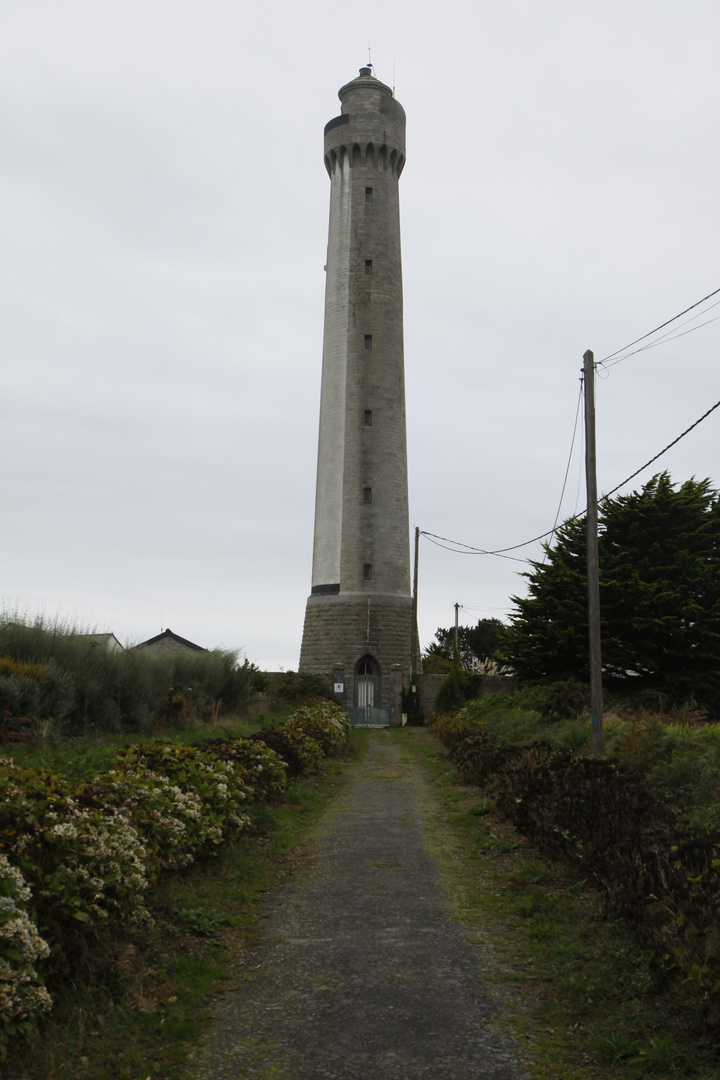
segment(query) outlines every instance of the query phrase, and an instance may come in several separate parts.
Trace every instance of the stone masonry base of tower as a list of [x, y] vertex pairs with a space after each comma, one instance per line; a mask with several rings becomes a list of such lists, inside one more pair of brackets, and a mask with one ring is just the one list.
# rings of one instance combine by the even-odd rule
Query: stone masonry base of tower
[[410, 597], [376, 594], [341, 593], [336, 595], [312, 595], [307, 602], [300, 665], [301, 671], [322, 675], [335, 690], [335, 699], [349, 709], [354, 723], [380, 726], [401, 724], [401, 696], [408, 683], [411, 666], [412, 604]]

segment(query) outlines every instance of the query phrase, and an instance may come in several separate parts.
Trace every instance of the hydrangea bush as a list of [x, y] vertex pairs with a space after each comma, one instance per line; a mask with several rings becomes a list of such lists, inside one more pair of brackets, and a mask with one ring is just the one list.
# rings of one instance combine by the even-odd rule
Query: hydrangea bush
[[[194, 854], [211, 851], [213, 847], [225, 840], [236, 838], [249, 824], [248, 814], [243, 812], [244, 805], [252, 796], [253, 792], [245, 770], [237, 767], [232, 761], [221, 761], [200, 747], [183, 747], [168, 743], [154, 743], [141, 746], [133, 746], [118, 752], [121, 774], [138, 775], [150, 773], [163, 777], [169, 783], [176, 806], [182, 804], [181, 794], [192, 796], [199, 801], [199, 817], [195, 819]], [[187, 823], [187, 805], [182, 810]]]
[[262, 732], [253, 737], [271, 749], [283, 759], [289, 777], [294, 778], [314, 771], [318, 768], [323, 756], [320, 746], [301, 726], [293, 726], [289, 721], [283, 724]]
[[288, 721], [257, 738], [217, 740], [190, 748], [160, 741], [118, 751], [116, 768], [75, 785], [50, 770], [22, 769], [11, 759], [0, 759], [0, 1055], [12, 1035], [32, 1033], [40, 1016], [52, 1006], [37, 966], [40, 962], [53, 977], [76, 976], [82, 964], [104, 964], [112, 942], [151, 922], [144, 900], [148, 884], [161, 872], [186, 866], [249, 828], [248, 804], [278, 799], [286, 787], [288, 775], [315, 770], [324, 754], [338, 753], [348, 738], [350, 726], [345, 713], [331, 702], [321, 700], [296, 711]]
[[242, 770], [251, 789], [253, 800], [271, 802], [277, 800], [285, 791], [287, 784], [287, 771], [285, 762], [276, 752], [262, 742], [255, 742], [246, 738], [237, 738], [228, 740], [216, 740], [206, 745], [205, 752], [218, 760], [234, 764], [235, 770]]
[[321, 699], [315, 699], [299, 710], [290, 717], [285, 726], [292, 729], [301, 730], [318, 744], [325, 757], [339, 753], [348, 740], [351, 727], [347, 712], [332, 701]]
[[344, 709], [331, 701], [319, 698], [310, 701], [291, 715], [285, 722], [269, 730], [257, 733], [254, 737], [273, 749], [285, 761], [289, 776], [296, 776], [316, 770], [324, 756], [337, 754], [347, 742], [351, 729], [348, 715]]
[[10, 864], [6, 856], [0, 854], [0, 1061], [5, 1060], [7, 1044], [17, 1034], [31, 1035], [36, 1031], [38, 1018], [52, 1007], [52, 1001], [36, 968], [36, 963], [47, 958], [50, 950], [28, 915], [27, 905], [32, 895], [20, 871]]
[[146, 852], [142, 839], [124, 812], [114, 807], [92, 808], [82, 806], [68, 782], [46, 770], [22, 769], [6, 759], [0, 762], [0, 852], [10, 858], [30, 886], [36, 918], [53, 951], [54, 969], [75, 964], [120, 925], [141, 923], [149, 918], [142, 898], [148, 883], [145, 866]]

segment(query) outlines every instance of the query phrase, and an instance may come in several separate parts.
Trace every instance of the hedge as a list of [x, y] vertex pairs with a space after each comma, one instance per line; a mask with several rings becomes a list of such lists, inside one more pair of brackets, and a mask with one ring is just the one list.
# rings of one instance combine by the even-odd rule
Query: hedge
[[331, 702], [318, 702], [297, 711], [283, 724], [250, 739], [217, 739], [200, 746], [180, 746], [167, 742], [154, 742], [117, 751], [117, 767], [76, 785], [54, 772], [17, 766], [11, 758], [0, 759], [0, 1060], [4, 1059], [10, 1039], [34, 1032], [41, 1017], [52, 1005], [45, 983], [79, 975], [106, 963], [116, 941], [152, 923], [145, 901], [147, 889], [160, 873], [182, 868], [250, 829], [249, 804], [276, 800], [284, 791], [288, 777], [316, 768], [323, 756], [340, 752], [351, 729], [345, 712]]
[[430, 725], [445, 744], [464, 781], [484, 786], [499, 812], [542, 851], [573, 862], [604, 893], [609, 909], [628, 918], [647, 947], [657, 974], [663, 979], [678, 978], [693, 985], [703, 1005], [706, 1019], [714, 1024], [720, 1020], [720, 831], [682, 828], [678, 815], [641, 770], [612, 759], [596, 761], [554, 748], [550, 743], [538, 740], [517, 744], [489, 735], [482, 720], [460, 716], [431, 718]]

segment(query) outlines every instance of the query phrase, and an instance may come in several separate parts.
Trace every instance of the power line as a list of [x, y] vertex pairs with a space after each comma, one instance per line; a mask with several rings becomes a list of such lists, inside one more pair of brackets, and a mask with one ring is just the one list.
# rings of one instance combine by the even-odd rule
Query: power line
[[[475, 554], [495, 555], [519, 562], [524, 562], [527, 560], [505, 555], [503, 551], [490, 551], [472, 547], [426, 531], [421, 530], [420, 535], [426, 537], [429, 541], [437, 546], [459, 554], [477, 555]], [[514, 548], [509, 548], [505, 550], [514, 550]], [[516, 545], [520, 547], [525, 545]]]
[[[495, 550], [482, 549], [443, 537], [421, 530], [420, 535], [426, 536], [430, 541], [438, 546], [460, 554], [477, 554], [501, 556], [521, 563], [528, 560], [515, 558], [505, 553], [529, 546], [552, 535], [555, 531], [555, 526], [550, 530], [522, 543]], [[660, 452], [650, 459], [602, 497], [598, 502], [603, 503], [616, 492], [650, 465], [656, 461], [680, 441], [710, 415], [720, 407], [720, 401], [718, 401], [675, 439], [664, 447]], [[567, 519], [568, 522], [578, 520], [587, 512], [583, 511]]]
[[665, 453], [676, 444], [720, 406], [720, 400], [697, 420], [680, 435], [670, 443], [661, 451], [624, 480], [609, 492], [602, 497], [601, 502], [607, 499]]
[[581, 407], [583, 396], [583, 380], [581, 378], [572, 439], [560, 498], [554, 522], [552, 533], [555, 532], [560, 514], [564, 497], [572, 459]]
[[[655, 341], [649, 343], [624, 355], [619, 356], [610, 362], [599, 361], [597, 366], [605, 369], [609, 368], [632, 356], [678, 339], [704, 327], [719, 319], [719, 315], [695, 326], [677, 333], [668, 332]], [[692, 322], [695, 318], [700, 318], [703, 313], [699, 313], [686, 322]], [[719, 300], [710, 308], [718, 306]]]
[[668, 326], [714, 296], [720, 294], [720, 287], [707, 295], [654, 329], [631, 342], [627, 345], [610, 354], [597, 363], [603, 364], [636, 345], [650, 337], [654, 334]]

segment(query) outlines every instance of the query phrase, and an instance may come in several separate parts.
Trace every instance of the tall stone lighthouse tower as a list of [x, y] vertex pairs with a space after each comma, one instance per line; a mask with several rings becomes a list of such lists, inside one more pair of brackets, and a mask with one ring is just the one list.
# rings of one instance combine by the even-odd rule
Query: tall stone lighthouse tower
[[358, 77], [340, 89], [341, 113], [325, 126], [325, 162], [331, 184], [312, 584], [306, 612], [299, 670], [325, 675], [333, 681], [339, 699], [350, 708], [354, 723], [399, 724], [401, 691], [410, 682], [413, 623], [411, 594], [403, 340], [402, 289], [398, 183], [405, 161], [405, 113], [390, 89], [374, 76], [371, 67], [363, 67]]

